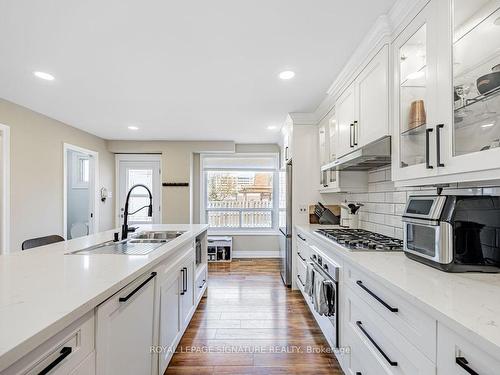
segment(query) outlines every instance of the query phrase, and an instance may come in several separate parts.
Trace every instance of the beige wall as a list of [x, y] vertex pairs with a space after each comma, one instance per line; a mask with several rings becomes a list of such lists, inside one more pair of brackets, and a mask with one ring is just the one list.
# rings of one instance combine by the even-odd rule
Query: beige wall
[[[193, 153], [216, 152], [234, 152], [235, 148], [234, 142], [226, 141], [112, 141], [108, 141], [108, 150], [114, 153], [162, 153], [162, 182], [190, 182], [193, 160]], [[189, 223], [192, 212], [192, 208], [190, 204], [191, 190], [192, 186], [188, 187], [162, 187], [162, 223]]]
[[[114, 189], [114, 157], [106, 148], [106, 142], [102, 139], [30, 110], [4, 100], [0, 98], [0, 123], [10, 126], [11, 132], [11, 251], [20, 250], [21, 244], [25, 239], [52, 234], [62, 235], [63, 231], [63, 144], [68, 143], [99, 152], [99, 167], [100, 187], [105, 187], [110, 190]], [[112, 198], [104, 203], [99, 202], [100, 225], [99, 230], [106, 230], [112, 228], [113, 222], [114, 202]]]

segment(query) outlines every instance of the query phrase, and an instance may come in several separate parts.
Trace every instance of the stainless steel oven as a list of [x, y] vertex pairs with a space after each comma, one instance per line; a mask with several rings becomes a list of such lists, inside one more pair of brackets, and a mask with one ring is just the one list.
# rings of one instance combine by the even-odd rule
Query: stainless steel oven
[[404, 243], [403, 248], [407, 256], [413, 259], [446, 271], [454, 272], [473, 271], [496, 272], [500, 271], [500, 224], [500, 198], [488, 196], [452, 196], [432, 195], [434, 196], [411, 196], [408, 200], [403, 216]]
[[[313, 253], [310, 257], [310, 263], [313, 269], [314, 277], [313, 276], [314, 281], [319, 275], [323, 281], [321, 282], [327, 285], [333, 293], [329, 296], [324, 297], [332, 299], [328, 302], [332, 308], [326, 313], [323, 311], [319, 311], [317, 304], [313, 302], [313, 307], [315, 311], [316, 319], [318, 323], [323, 330], [325, 336], [331, 343], [333, 347], [339, 348], [339, 315], [340, 311], [339, 302], [339, 292], [338, 288], [339, 282], [339, 274], [340, 266], [314, 248]], [[314, 301], [318, 299], [317, 293], [321, 292], [316, 287], [316, 283], [313, 291], [312, 300]]]

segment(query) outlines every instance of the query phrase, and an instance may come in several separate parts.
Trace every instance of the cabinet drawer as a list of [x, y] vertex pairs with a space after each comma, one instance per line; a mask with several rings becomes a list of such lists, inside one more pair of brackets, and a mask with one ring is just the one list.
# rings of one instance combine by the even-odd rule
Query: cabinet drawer
[[385, 375], [388, 373], [383, 366], [374, 355], [370, 352], [353, 330], [347, 330], [345, 334], [344, 343], [343, 345], [350, 348], [350, 355], [347, 367], [347, 374], [352, 375]]
[[85, 315], [29, 353], [24, 357], [1, 373], [3, 375], [19, 374], [28, 375], [37, 375], [45, 369], [51, 368], [50, 375], [65, 375], [70, 373], [79, 366], [79, 364], [93, 352], [94, 348], [94, 315], [93, 311]]
[[311, 249], [307, 241], [307, 239], [304, 235], [299, 233], [296, 238], [297, 242], [297, 252], [298, 258], [304, 261], [310, 260], [309, 259], [311, 255]]
[[[421, 352], [414, 347], [408, 339], [404, 337], [355, 293], [349, 288], [345, 288], [346, 306], [346, 326], [347, 336], [352, 335], [361, 342], [363, 346], [385, 370], [387, 374], [399, 374], [430, 375], [436, 373], [435, 364], [431, 361]], [[352, 363], [353, 367], [357, 364]]]
[[195, 281], [195, 289], [196, 303], [200, 297], [200, 295], [204, 293], [206, 284], [208, 279], [207, 276], [207, 266], [205, 265], [202, 272], [198, 274], [198, 275]]
[[297, 275], [299, 287], [303, 288], [305, 285], [306, 279], [306, 275], [307, 267], [305, 263], [300, 259], [298, 259], [297, 264]]
[[346, 273], [345, 281], [356, 294], [403, 336], [429, 358], [434, 362], [436, 361], [436, 320], [418, 309], [401, 297], [390, 291], [380, 283], [364, 275], [356, 268], [346, 264]]
[[495, 375], [499, 373], [500, 365], [500, 360], [491, 356], [483, 351], [476, 345], [472, 343], [454, 331], [439, 322], [438, 327], [438, 355], [437, 366], [439, 375], [464, 375], [477, 373], [483, 375]]

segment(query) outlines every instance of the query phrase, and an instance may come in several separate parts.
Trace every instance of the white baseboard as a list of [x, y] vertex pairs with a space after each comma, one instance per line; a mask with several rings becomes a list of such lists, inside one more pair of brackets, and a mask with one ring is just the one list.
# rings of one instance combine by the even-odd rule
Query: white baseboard
[[279, 256], [279, 251], [233, 251], [232, 256], [232, 258], [278, 258]]

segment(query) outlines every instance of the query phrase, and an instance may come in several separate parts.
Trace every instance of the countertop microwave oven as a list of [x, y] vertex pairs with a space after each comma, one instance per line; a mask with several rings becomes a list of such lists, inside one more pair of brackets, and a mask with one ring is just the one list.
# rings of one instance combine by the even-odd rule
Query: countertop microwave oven
[[500, 272], [500, 196], [424, 195], [409, 197], [403, 214], [404, 252], [410, 258], [448, 272]]

